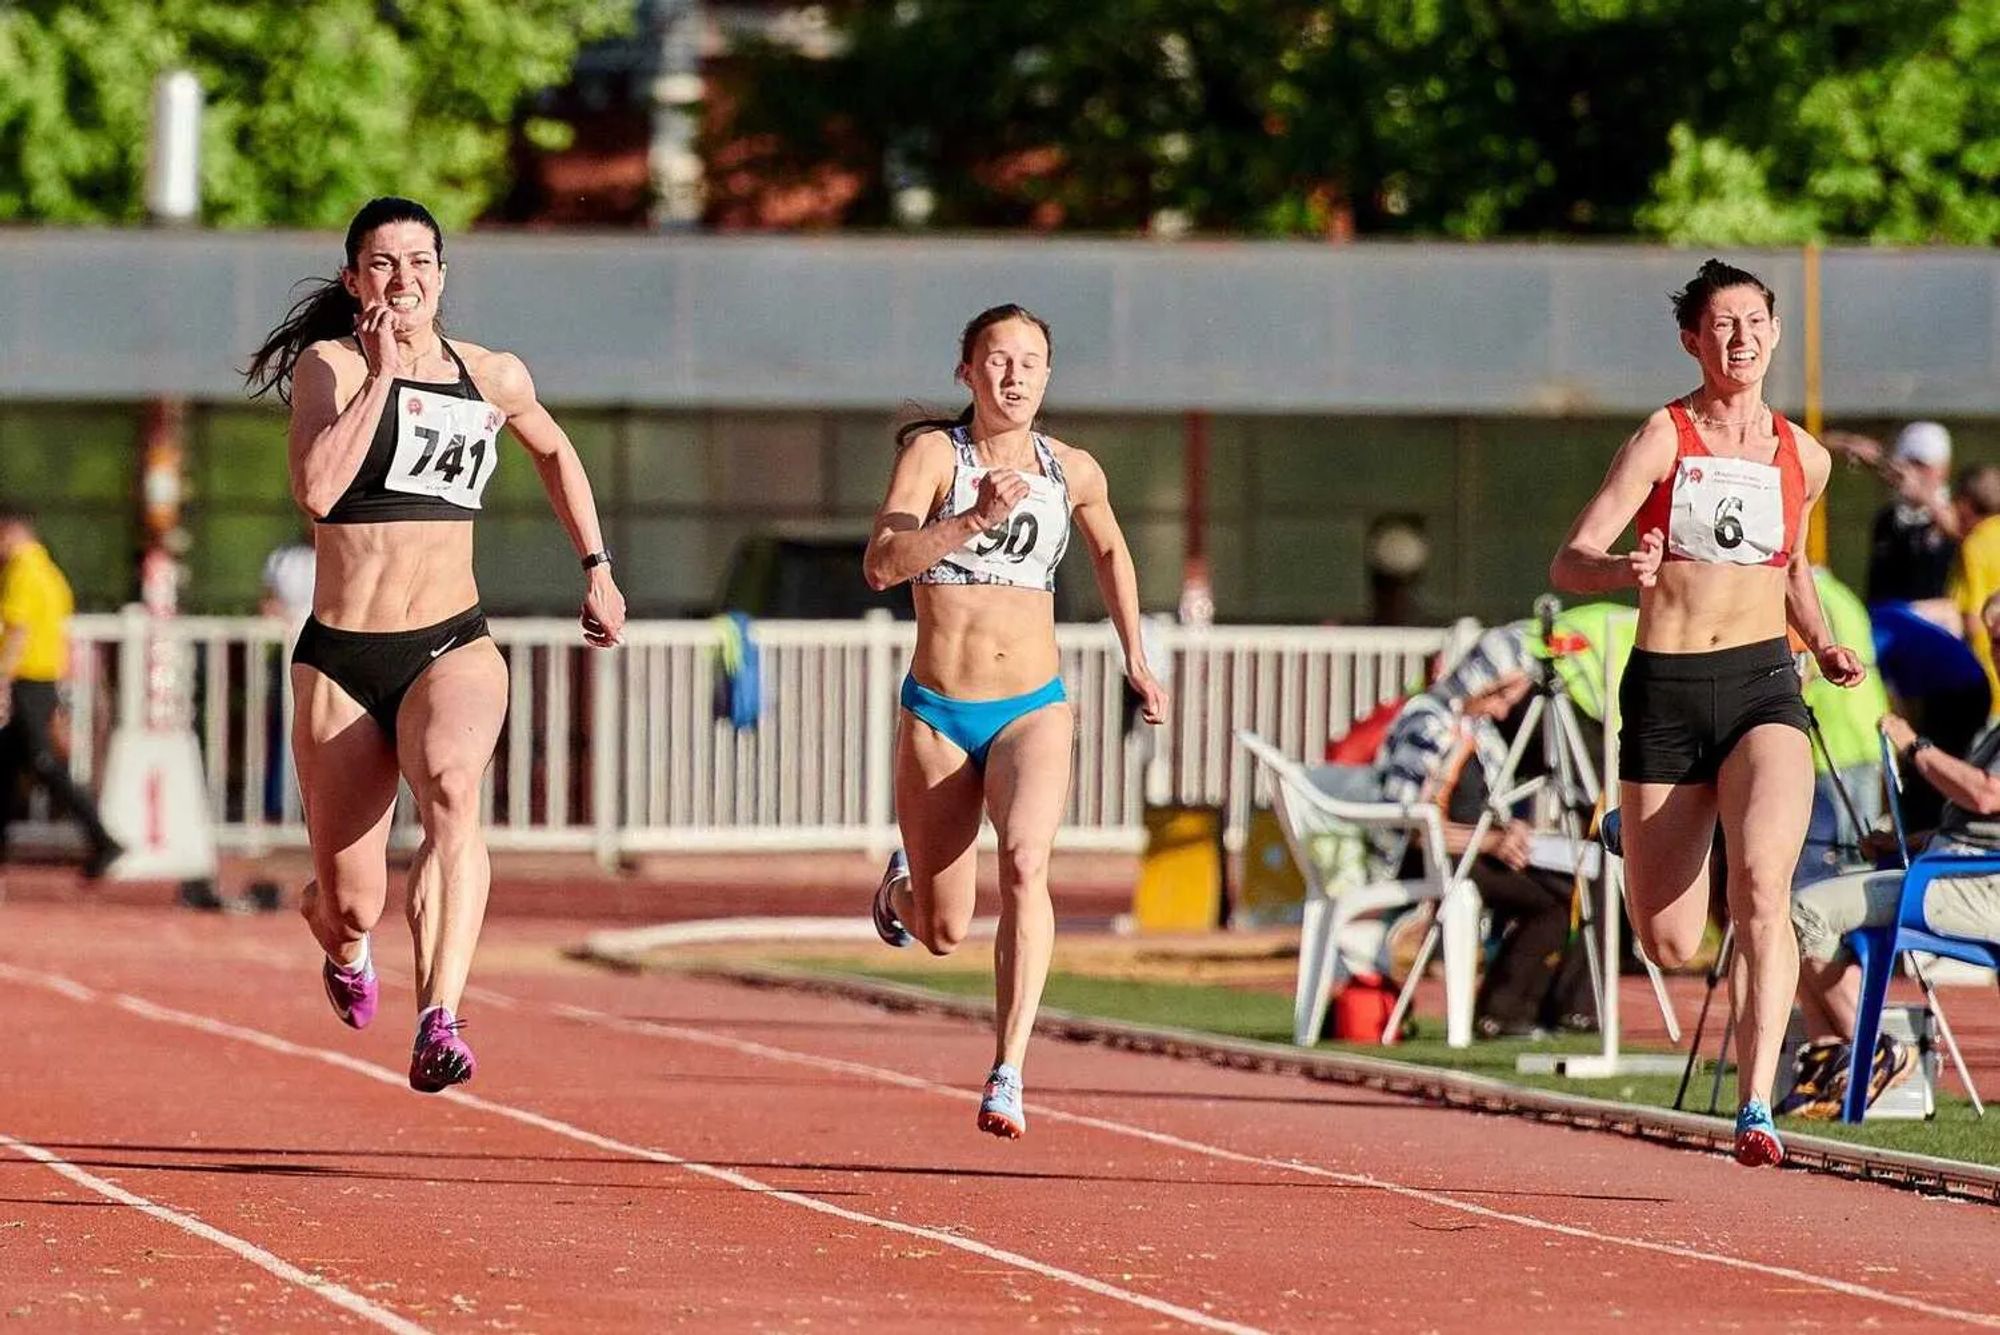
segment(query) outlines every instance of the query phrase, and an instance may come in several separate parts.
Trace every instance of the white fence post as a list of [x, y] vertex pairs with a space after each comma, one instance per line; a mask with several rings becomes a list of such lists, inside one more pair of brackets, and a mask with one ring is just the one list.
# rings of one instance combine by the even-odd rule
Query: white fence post
[[147, 726], [148, 673], [147, 668], [147, 648], [149, 637], [149, 618], [142, 604], [129, 604], [122, 609], [119, 621], [119, 708], [114, 727], [125, 729], [138, 729]]
[[596, 860], [603, 869], [615, 870], [621, 853], [621, 832], [625, 815], [619, 781], [622, 768], [623, 716], [621, 653], [617, 650], [589, 650], [592, 663], [591, 746], [591, 808]]
[[866, 696], [861, 713], [866, 742], [865, 759], [865, 788], [866, 850], [871, 859], [885, 857], [897, 836], [892, 829], [893, 771], [892, 753], [897, 714], [893, 653], [894, 618], [887, 610], [876, 608], [865, 614], [867, 629], [865, 688]]

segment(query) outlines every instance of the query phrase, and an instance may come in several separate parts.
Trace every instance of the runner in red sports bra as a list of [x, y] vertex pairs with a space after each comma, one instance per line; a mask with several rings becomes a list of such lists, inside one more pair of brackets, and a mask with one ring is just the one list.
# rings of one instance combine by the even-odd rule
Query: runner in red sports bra
[[[1827, 482], [1828, 451], [1763, 403], [1763, 383], [1781, 334], [1769, 288], [1744, 270], [1711, 259], [1674, 301], [1683, 347], [1702, 367], [1702, 388], [1654, 413], [1620, 451], [1551, 564], [1552, 582], [1573, 593], [1640, 589], [1637, 646], [1620, 682], [1620, 797], [1628, 906], [1637, 938], [1652, 959], [1669, 968], [1686, 964], [1701, 947], [1709, 899], [1708, 855], [1719, 818], [1728, 855], [1727, 898], [1737, 946], [1732, 984], [1739, 1014], [1737, 1159], [1747, 1165], [1781, 1162], [1784, 1153], [1769, 1111], [1771, 1089], [1797, 979], [1798, 955], [1789, 917], [1789, 887], [1810, 814], [1813, 778], [1806, 712], [1785, 631], [1794, 627], [1829, 681], [1852, 686], [1865, 675], [1859, 657], [1831, 639], [1803, 549], [1804, 516]], [[1636, 522], [1638, 546], [1624, 555], [1609, 549]]]

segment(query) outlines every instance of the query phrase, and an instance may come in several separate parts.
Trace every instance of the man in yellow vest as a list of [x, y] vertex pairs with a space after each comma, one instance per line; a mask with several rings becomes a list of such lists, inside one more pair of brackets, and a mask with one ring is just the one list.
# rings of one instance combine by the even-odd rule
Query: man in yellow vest
[[82, 827], [88, 846], [82, 874], [91, 879], [101, 876], [123, 850], [103, 826], [91, 795], [76, 786], [53, 738], [58, 702], [58, 685], [68, 668], [68, 622], [74, 608], [70, 586], [36, 535], [30, 515], [0, 506], [0, 687], [0, 804], [0, 859], [6, 855], [6, 829], [24, 777], [32, 776]]

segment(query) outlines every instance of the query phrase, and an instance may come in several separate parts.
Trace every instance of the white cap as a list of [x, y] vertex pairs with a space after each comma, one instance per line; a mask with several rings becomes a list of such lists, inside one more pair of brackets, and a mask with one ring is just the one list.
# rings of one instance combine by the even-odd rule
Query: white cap
[[1943, 467], [1949, 464], [1952, 451], [1950, 432], [1942, 425], [1931, 421], [1910, 422], [1898, 433], [1894, 448], [1895, 458], [1930, 467]]

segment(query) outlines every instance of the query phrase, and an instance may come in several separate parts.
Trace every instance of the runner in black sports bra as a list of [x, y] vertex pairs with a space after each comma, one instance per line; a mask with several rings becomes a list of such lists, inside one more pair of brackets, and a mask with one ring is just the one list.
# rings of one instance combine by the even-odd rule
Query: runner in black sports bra
[[535, 396], [533, 382], [517, 357], [443, 339], [435, 320], [445, 278], [442, 232], [421, 204], [392, 198], [369, 202], [350, 224], [342, 273], [301, 300], [252, 359], [249, 379], [291, 403], [290, 470], [294, 498], [316, 520], [314, 608], [293, 653], [294, 749], [315, 868], [300, 908], [325, 954], [322, 983], [339, 1019], [357, 1029], [371, 1020], [379, 998], [368, 938], [387, 901], [386, 847], [399, 780], [409, 783], [425, 837], [408, 875], [419, 1015], [409, 1077], [412, 1088], [431, 1093], [470, 1078], [476, 1065], [457, 1018], [483, 915], [490, 874], [480, 821], [481, 786], [507, 711], [507, 667], [487, 633], [473, 571], [471, 522], [497, 467], [503, 426], [528, 450], [581, 562], [586, 584], [581, 621], [586, 642], [602, 648], [618, 643], [626, 613], [603, 544], [589, 483], [570, 441]]
[[[473, 520], [496, 468], [502, 414], [481, 396], [463, 360], [446, 339], [439, 345], [459, 371], [455, 383], [427, 383], [398, 376], [355, 478], [331, 509], [314, 521], [320, 525]], [[301, 630], [291, 661], [314, 668], [337, 684], [376, 720], [387, 738], [395, 739], [398, 710], [412, 683], [445, 652], [488, 636], [485, 614], [476, 604], [430, 625], [407, 631], [370, 632], [335, 629], [313, 615]]]

